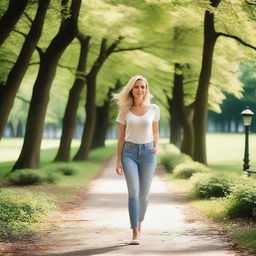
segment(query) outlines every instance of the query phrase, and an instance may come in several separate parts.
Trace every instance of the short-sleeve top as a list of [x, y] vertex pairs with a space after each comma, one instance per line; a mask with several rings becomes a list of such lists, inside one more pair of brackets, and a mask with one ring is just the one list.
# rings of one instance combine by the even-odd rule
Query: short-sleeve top
[[160, 119], [160, 111], [159, 107], [155, 104], [150, 104], [148, 109], [144, 114], [139, 116], [129, 111], [125, 114], [121, 114], [123, 113], [119, 112], [116, 120], [118, 122], [126, 125], [125, 136], [125, 141], [133, 142], [134, 143], [139, 144], [143, 144], [148, 143], [153, 141], [153, 131], [152, 126], [153, 122], [158, 122]]

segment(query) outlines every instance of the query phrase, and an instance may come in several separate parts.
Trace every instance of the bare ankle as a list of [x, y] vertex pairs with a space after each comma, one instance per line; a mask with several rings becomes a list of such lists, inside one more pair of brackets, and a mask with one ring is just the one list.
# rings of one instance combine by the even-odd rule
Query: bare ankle
[[137, 228], [133, 228], [133, 238], [138, 238], [140, 234], [139, 229]]
[[141, 233], [142, 221], [140, 221], [138, 226], [138, 230], [140, 234]]

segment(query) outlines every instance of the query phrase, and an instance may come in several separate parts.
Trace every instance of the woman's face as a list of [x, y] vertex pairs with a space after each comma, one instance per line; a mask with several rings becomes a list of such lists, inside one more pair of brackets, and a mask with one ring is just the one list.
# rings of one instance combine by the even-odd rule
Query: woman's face
[[134, 98], [143, 99], [146, 94], [147, 86], [145, 82], [146, 81], [141, 80], [137, 80], [132, 90], [132, 94]]

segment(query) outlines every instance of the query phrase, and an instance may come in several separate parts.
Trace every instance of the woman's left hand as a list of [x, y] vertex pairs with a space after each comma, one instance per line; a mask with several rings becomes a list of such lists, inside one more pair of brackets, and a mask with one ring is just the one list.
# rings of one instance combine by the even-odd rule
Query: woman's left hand
[[158, 148], [159, 147], [155, 146], [152, 152], [152, 153], [156, 155], [158, 152]]

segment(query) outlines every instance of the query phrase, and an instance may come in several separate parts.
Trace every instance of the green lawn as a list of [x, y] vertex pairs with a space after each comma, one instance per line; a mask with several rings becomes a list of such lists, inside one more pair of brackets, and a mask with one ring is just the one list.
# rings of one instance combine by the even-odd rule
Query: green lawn
[[[8, 174], [15, 161], [19, 156], [22, 145], [22, 139], [12, 138], [3, 138], [0, 142], [0, 179], [4, 177], [7, 173]], [[55, 156], [59, 145], [59, 139], [43, 139], [41, 147], [40, 166], [42, 167], [46, 166], [51, 163]], [[93, 150], [89, 155], [90, 165], [98, 165], [92, 162], [98, 161], [98, 164], [102, 164], [107, 156], [115, 153], [115, 141], [109, 140], [106, 144], [109, 148], [98, 150]], [[80, 143], [80, 140], [73, 140], [72, 145], [71, 156], [73, 156], [76, 152]], [[92, 169], [89, 166], [88, 169]]]
[[[244, 134], [207, 134], [207, 154], [208, 162], [209, 166], [213, 168], [221, 171], [234, 172], [241, 173], [243, 168], [244, 146]], [[251, 140], [250, 148], [251, 168], [256, 167], [256, 135], [250, 135], [250, 142]], [[255, 160], [255, 165], [253, 164]]]
[[[51, 169], [65, 166], [73, 168], [77, 170], [76, 174], [72, 176], [68, 176], [62, 175], [60, 179], [57, 184], [46, 184], [40, 187], [39, 189], [46, 188], [42, 190], [48, 191], [46, 190], [52, 191], [52, 188], [60, 188], [59, 193], [55, 191], [56, 192], [55, 196], [60, 199], [66, 198], [67, 199], [76, 193], [80, 186], [84, 186], [96, 175], [103, 166], [107, 158], [115, 154], [116, 148], [116, 142], [110, 140], [106, 142], [107, 147], [94, 150], [90, 152], [88, 161], [78, 161], [66, 163], [60, 162], [56, 163], [52, 162], [57, 152], [57, 149], [59, 145], [59, 140], [55, 139], [45, 139], [42, 141], [41, 154], [41, 162], [39, 170], [40, 172], [40, 168], [47, 169]], [[9, 139], [4, 139], [0, 142], [1, 146], [0, 157], [0, 180], [5, 180], [5, 176], [9, 173], [15, 161], [19, 155], [20, 150], [22, 146], [22, 140], [14, 138], [7, 138]], [[78, 148], [80, 141], [78, 140], [73, 140], [72, 144], [71, 157], [75, 154]], [[35, 189], [35, 186], [29, 186], [25, 189]]]

